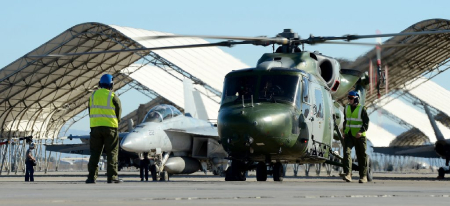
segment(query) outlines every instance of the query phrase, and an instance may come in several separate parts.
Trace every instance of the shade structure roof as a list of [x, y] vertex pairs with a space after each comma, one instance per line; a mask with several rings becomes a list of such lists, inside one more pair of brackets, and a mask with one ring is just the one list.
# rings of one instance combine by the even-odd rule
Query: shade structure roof
[[407, 146], [418, 146], [426, 144], [429, 144], [430, 142], [429, 138], [423, 134], [420, 130], [416, 128], [413, 128], [409, 130], [405, 132], [404, 132], [398, 136], [393, 140], [392, 140], [388, 146], [392, 147]]
[[[389, 39], [382, 44], [402, 44], [406, 46], [388, 47], [382, 48], [381, 53], [382, 68], [388, 67], [388, 90], [403, 88], [408, 82], [411, 83], [422, 75], [430, 78], [446, 70], [450, 67], [447, 63], [450, 61], [450, 33], [415, 36], [397, 36]], [[435, 30], [450, 30], [450, 21], [445, 19], [431, 19], [419, 22], [405, 29], [402, 33]], [[364, 72], [369, 72], [369, 62], [371, 62], [376, 69], [375, 63], [377, 59], [376, 52], [375, 48], [358, 58], [350, 65], [351, 69], [355, 69]], [[368, 93], [366, 105], [370, 107], [377, 99], [377, 95], [375, 91], [372, 94]], [[385, 97], [386, 92], [382, 84], [381, 95]]]
[[409, 93], [420, 99], [424, 102], [442, 112], [448, 116], [450, 116], [450, 91], [442, 87], [436, 83], [432, 81], [428, 81], [428, 79], [422, 77], [413, 82], [404, 88], [409, 92]]
[[[198, 38], [170, 40], [147, 41], [133, 39], [139, 36], [162, 33], [148, 31], [126, 27], [112, 26], [99, 23], [83, 23], [70, 28], [59, 35], [0, 70], [0, 122], [1, 128], [0, 139], [33, 135], [34, 138], [52, 138], [56, 137], [64, 124], [69, 124], [76, 121], [75, 116], [86, 110], [89, 96], [97, 87], [99, 78], [106, 73], [113, 74], [116, 91], [129, 83], [141, 90], [145, 90], [150, 97], [162, 96], [131, 78], [130, 75], [147, 65], [151, 65], [171, 75], [173, 78], [164, 82], [164, 85], [176, 84], [177, 81], [181, 82], [183, 78], [189, 78], [198, 84], [197, 88], [201, 89], [205, 96], [216, 104], [220, 101], [221, 89], [224, 75], [234, 69], [240, 69], [248, 66], [217, 48], [191, 49], [164, 51], [132, 51], [58, 57], [40, 57], [43, 55], [115, 50], [126, 50], [144, 48], [157, 45], [188, 44], [195, 42], [200, 43], [206, 43], [206, 41]], [[141, 65], [140, 67], [128, 67], [132, 64]]]
[[[223, 76], [231, 70], [249, 67], [217, 48], [206, 48], [148, 51], [132, 51], [58, 57], [35, 57], [40, 55], [89, 52], [96, 51], [127, 50], [159, 46], [179, 45], [197, 43], [208, 43], [204, 40], [197, 38], [187, 38], [156, 40], [143, 40], [138, 37], [156, 35], [171, 34], [97, 23], [83, 23], [70, 28], [59, 35], [0, 70], [0, 122], [1, 128], [0, 139], [32, 135], [36, 138], [55, 138], [63, 125], [76, 121], [75, 116], [86, 110], [89, 94], [96, 89], [99, 77], [107, 72], [115, 76], [115, 88], [119, 89], [130, 84], [153, 97], [173, 94], [156, 88], [149, 88], [146, 79], [137, 79], [151, 74], [157, 68], [172, 77], [165, 84], [168, 90], [170, 85], [177, 85], [184, 78], [192, 79], [196, 84], [196, 89], [202, 93], [202, 98], [217, 105], [221, 95]], [[382, 53], [383, 63], [389, 66], [389, 88], [401, 88], [408, 81], [416, 78], [420, 74], [446, 70], [449, 53], [449, 34], [438, 34], [434, 35], [395, 37], [386, 42], [410, 44], [417, 43], [412, 46], [384, 49]], [[446, 29], [450, 28], [448, 20], [434, 19], [420, 22], [408, 28], [403, 32]], [[376, 58], [374, 49], [354, 62], [352, 67], [362, 71], [368, 71], [368, 60]], [[374, 101], [375, 95], [368, 95], [369, 104]], [[180, 97], [173, 95], [171, 102], [183, 103], [175, 99]], [[214, 118], [213, 112], [208, 112], [209, 118]], [[209, 107], [211, 111], [215, 110], [213, 105]], [[141, 70], [146, 71], [139, 75]]]

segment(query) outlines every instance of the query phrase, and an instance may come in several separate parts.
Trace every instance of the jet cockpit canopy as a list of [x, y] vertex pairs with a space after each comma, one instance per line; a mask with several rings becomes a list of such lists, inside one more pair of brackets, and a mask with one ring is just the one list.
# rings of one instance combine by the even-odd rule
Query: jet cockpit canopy
[[145, 119], [144, 117], [143, 123], [146, 122], [161, 122], [168, 119], [181, 115], [183, 115], [178, 109], [171, 105], [162, 104], [154, 107], [147, 113]]

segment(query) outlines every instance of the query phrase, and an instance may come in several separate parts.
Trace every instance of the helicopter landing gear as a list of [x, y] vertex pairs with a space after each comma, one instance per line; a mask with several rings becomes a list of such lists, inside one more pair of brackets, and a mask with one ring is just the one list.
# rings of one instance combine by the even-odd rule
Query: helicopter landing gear
[[320, 176], [321, 170], [321, 168], [322, 164], [320, 163], [316, 163], [318, 164], [315, 164], [316, 175], [319, 176]]
[[305, 176], [308, 177], [309, 175], [311, 164], [307, 163], [305, 165], [304, 163], [305, 169]]
[[257, 181], [266, 181], [267, 179], [267, 167], [265, 163], [264, 162], [260, 162], [257, 164], [256, 173], [256, 177]]
[[245, 169], [245, 165], [243, 162], [236, 160], [232, 160], [231, 166], [227, 169], [225, 177], [225, 181], [245, 181], [246, 179], [245, 173], [246, 173]]
[[333, 165], [329, 164], [325, 164], [326, 172], [328, 176], [331, 176], [333, 169]]
[[294, 164], [293, 167], [294, 177], [297, 177], [298, 175], [299, 166], [301, 165], [297, 164]]
[[273, 180], [276, 181], [283, 181], [284, 175], [284, 169], [283, 165], [279, 162], [276, 162], [273, 167]]

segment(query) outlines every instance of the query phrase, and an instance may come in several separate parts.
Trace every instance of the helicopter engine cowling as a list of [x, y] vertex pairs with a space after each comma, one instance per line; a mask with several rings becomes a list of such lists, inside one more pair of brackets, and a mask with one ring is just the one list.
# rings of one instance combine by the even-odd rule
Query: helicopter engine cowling
[[324, 56], [320, 54], [315, 52], [316, 53], [310, 53], [312, 58], [317, 60], [317, 72], [321, 75], [322, 79], [326, 82], [332, 93], [336, 92], [338, 89], [340, 85], [340, 65], [338, 61], [330, 57]]

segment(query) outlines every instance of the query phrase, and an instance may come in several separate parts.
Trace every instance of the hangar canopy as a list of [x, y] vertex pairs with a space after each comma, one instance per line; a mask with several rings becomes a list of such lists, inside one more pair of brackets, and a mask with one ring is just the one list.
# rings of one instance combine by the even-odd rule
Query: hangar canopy
[[[389, 90], [401, 89], [408, 84], [412, 84], [416, 80], [424, 76], [430, 79], [444, 71], [450, 68], [450, 64], [446, 64], [450, 61], [450, 33], [414, 36], [397, 36], [387, 40], [382, 44], [403, 44], [406, 46], [388, 47], [381, 48], [381, 58], [383, 69], [388, 66], [388, 84]], [[402, 33], [435, 30], [450, 30], [450, 21], [445, 19], [431, 19], [419, 22], [405, 29]], [[369, 61], [376, 67], [375, 64], [377, 59], [375, 48], [355, 60], [349, 67], [364, 72], [369, 72]], [[367, 106], [372, 107], [377, 98], [376, 92], [367, 95]], [[382, 96], [381, 99], [386, 98], [384, 86], [380, 91]]]
[[[143, 36], [167, 34], [163, 33], [116, 26], [111, 26], [99, 23], [83, 23], [71, 28], [0, 70], [0, 122], [1, 128], [0, 139], [32, 135], [36, 139], [50, 139], [56, 137], [64, 124], [70, 124], [77, 121], [74, 117], [87, 109], [89, 94], [97, 88], [98, 80], [105, 73], [114, 74], [115, 91], [128, 84], [143, 92], [151, 98], [170, 94], [169, 86], [180, 83], [184, 77], [191, 79], [197, 84], [196, 88], [207, 98], [216, 104], [220, 101], [222, 82], [225, 74], [232, 70], [248, 67], [246, 65], [215, 47], [158, 51], [133, 51], [59, 57], [31, 57], [37, 55], [75, 53], [116, 50], [126, 50], [158, 46], [165, 46], [198, 43], [208, 43], [204, 40], [197, 38], [184, 38], [168, 40], [138, 40], [134, 38]], [[131, 78], [132, 72], [143, 71], [142, 76], [157, 77], [157, 72], [163, 71], [172, 78], [165, 79], [159, 78], [159, 84], [167, 89], [156, 92]], [[149, 80], [144, 78], [139, 80], [144, 83]], [[143, 70], [151, 65], [151, 69]]]
[[[169, 88], [157, 92], [150, 88], [147, 80], [159, 69], [172, 77], [163, 84], [172, 85], [179, 84], [183, 78], [190, 78], [197, 84], [196, 88], [211, 102], [219, 103], [220, 99], [223, 76], [231, 70], [249, 67], [217, 48], [204, 48], [148, 51], [133, 51], [59, 57], [36, 58], [30, 56], [39, 55], [90, 52], [94, 51], [125, 50], [159, 46], [181, 45], [208, 42], [198, 38], [185, 38], [154, 40], [139, 40], [138, 37], [156, 35], [171, 34], [132, 28], [106, 25], [99, 23], [84, 23], [71, 28], [0, 70], [0, 122], [1, 128], [0, 139], [32, 135], [36, 138], [55, 138], [63, 125], [78, 121], [74, 117], [86, 109], [89, 93], [96, 88], [99, 77], [105, 73], [111, 73], [115, 76], [116, 90], [129, 84], [153, 98], [170, 94]], [[394, 89], [402, 88], [409, 80], [414, 80], [421, 74], [432, 76], [448, 69], [450, 34], [435, 34], [420, 36], [400, 36], [389, 39], [386, 43], [401, 43], [409, 46], [386, 48], [382, 51], [382, 62], [389, 67], [389, 88]], [[450, 29], [449, 20], [433, 19], [420, 22], [409, 27], [404, 32]], [[361, 71], [368, 71], [370, 59], [373, 63], [376, 58], [375, 48], [356, 60], [351, 66]], [[369, 105], [376, 99], [376, 93], [368, 96]], [[174, 94], [170, 101], [181, 103]], [[214, 114], [207, 114], [213, 120]], [[129, 76], [134, 76], [139, 82]], [[135, 72], [145, 71], [141, 74]]]

